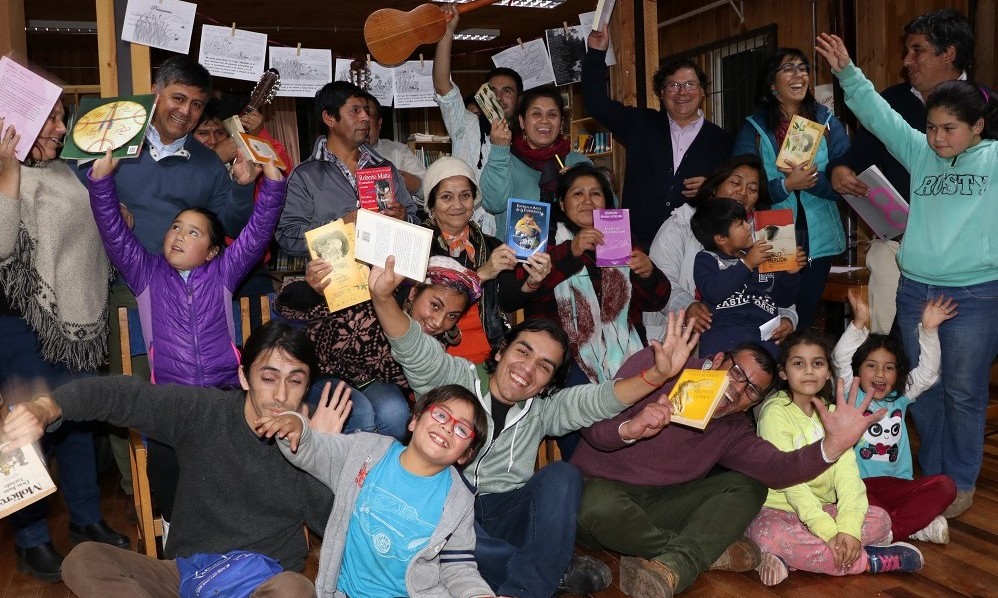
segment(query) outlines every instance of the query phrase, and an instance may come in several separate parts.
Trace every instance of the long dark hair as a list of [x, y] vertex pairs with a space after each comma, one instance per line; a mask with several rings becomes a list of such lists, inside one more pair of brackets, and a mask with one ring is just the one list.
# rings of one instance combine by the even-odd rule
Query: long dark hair
[[[832, 343], [822, 334], [808, 330], [793, 331], [781, 344], [777, 360], [779, 370], [785, 372], [786, 364], [790, 357], [790, 350], [799, 345], [807, 345], [818, 346], [823, 352], [831, 376], [824, 386], [816, 395], [827, 405], [831, 405], [834, 401], [835, 375], [832, 363]], [[780, 378], [778, 384], [778, 389], [786, 391], [791, 402], [793, 402], [793, 392], [789, 387], [788, 381]]]
[[[757, 86], [757, 103], [764, 109], [767, 129], [771, 131], [775, 130], [783, 118], [780, 102], [771, 88], [774, 84], [780, 67], [787, 58], [795, 58], [800, 59], [802, 63], [810, 65], [808, 58], [801, 50], [794, 48], [779, 48], [772, 54], [768, 56], [759, 75]], [[806, 94], [798, 110], [798, 114], [813, 121], [817, 119], [817, 103], [808, 85]]]
[[854, 376], [859, 376], [861, 366], [875, 350], [884, 349], [893, 356], [896, 364], [896, 378], [894, 386], [885, 394], [884, 401], [893, 402], [902, 396], [910, 371], [910, 365], [900, 341], [888, 335], [878, 334], [870, 334], [866, 340], [856, 350], [851, 361], [851, 365]]
[[744, 166], [751, 168], [759, 174], [759, 183], [758, 198], [753, 210], [768, 210], [772, 204], [764, 168], [759, 157], [753, 154], [746, 154], [733, 157], [722, 163], [711, 173], [700, 187], [696, 195], [690, 203], [695, 207], [705, 200], [716, 197], [718, 188], [737, 169]]
[[575, 165], [559, 175], [557, 179], [555, 201], [553, 205], [552, 216], [553, 222], [561, 222], [574, 235], [578, 233], [580, 228], [568, 218], [561, 206], [567, 194], [577, 179], [586, 176], [594, 177], [598, 182], [603, 193], [605, 202], [607, 208], [613, 208], [614, 197], [612, 188], [609, 180], [604, 173], [592, 164], [583, 162]]
[[981, 133], [982, 139], [998, 139], [998, 102], [986, 89], [966, 81], [954, 80], [941, 83], [932, 90], [926, 100], [926, 113], [935, 108], [941, 108], [953, 114], [956, 118], [972, 127], [980, 119], [984, 119], [984, 127]]

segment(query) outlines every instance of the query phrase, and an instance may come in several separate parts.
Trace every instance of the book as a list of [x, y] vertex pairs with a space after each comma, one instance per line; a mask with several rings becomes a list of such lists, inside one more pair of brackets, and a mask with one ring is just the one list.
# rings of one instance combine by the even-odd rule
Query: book
[[592, 30], [594, 31], [598, 31], [608, 24], [615, 4], [615, 0], [598, 0], [595, 11], [595, 15], [593, 19]]
[[63, 160], [72, 159], [88, 161], [101, 157], [110, 148], [114, 158], [135, 158], [139, 156], [145, 141], [146, 132], [155, 109], [157, 95], [147, 94], [106, 98], [83, 98], [78, 106], [71, 128], [66, 136], [65, 145], [60, 155]]
[[754, 212], [754, 237], [756, 241], [764, 241], [772, 245], [772, 256], [759, 266], [759, 273], [765, 273], [792, 270], [797, 267], [796, 260], [797, 248], [795, 226], [793, 212], [790, 208], [777, 210], [758, 211]]
[[475, 100], [485, 116], [488, 122], [493, 123], [498, 120], [505, 120], [505, 113], [502, 105], [489, 85], [485, 82], [478, 90], [475, 94]]
[[798, 164], [810, 164], [814, 159], [819, 149], [821, 140], [825, 130], [825, 126], [795, 114], [790, 121], [788, 131], [777, 157], [775, 165], [785, 168], [790, 168], [788, 161]]
[[13, 151], [18, 161], [23, 161], [27, 158], [51, 111], [62, 94], [62, 88], [20, 64], [7, 55], [0, 58], [0, 118], [4, 118], [4, 131], [12, 125], [21, 138]]
[[871, 228], [874, 233], [884, 240], [895, 239], [905, 231], [909, 210], [909, 204], [883, 174], [877, 166], [872, 165], [857, 176], [869, 189], [867, 196], [842, 195], [847, 202]]
[[671, 422], [693, 427], [702, 430], [707, 426], [720, 400], [724, 395], [729, 384], [729, 379], [725, 370], [713, 370], [685, 369], [680, 375], [669, 395], [669, 402], [672, 410]]
[[596, 266], [601, 267], [628, 266], [632, 248], [629, 215], [629, 209], [594, 209], [593, 214], [593, 226], [604, 234], [603, 244], [596, 247]]
[[[0, 454], [0, 519], [7, 516], [55, 492], [56, 487], [41, 456], [37, 441], [9, 452], [5, 450]], [[0, 397], [0, 427], [8, 412], [8, 408]]]
[[222, 123], [225, 129], [236, 144], [237, 148], [242, 150], [243, 154], [255, 163], [265, 165], [272, 157], [276, 167], [283, 171], [287, 171], [287, 166], [268, 139], [252, 135], [246, 132], [238, 116], [231, 116]]
[[376, 167], [360, 169], [356, 171], [357, 188], [358, 196], [361, 208], [373, 211], [381, 211], [387, 208], [389, 204], [396, 201], [396, 194], [395, 183], [391, 166]]
[[371, 265], [383, 267], [388, 256], [395, 256], [395, 272], [418, 282], [424, 282], [433, 238], [433, 230], [424, 227], [361, 208], [357, 213], [356, 230], [356, 258]]
[[332, 270], [324, 280], [330, 281], [323, 291], [330, 312], [334, 312], [371, 299], [368, 287], [369, 268], [355, 259], [355, 223], [346, 223], [340, 219], [306, 232], [304, 236], [312, 259], [324, 259], [332, 266]]
[[540, 202], [513, 198], [509, 198], [507, 205], [507, 227], [505, 240], [506, 244], [514, 250], [517, 260], [523, 262], [536, 252], [546, 250], [550, 221], [551, 205]]

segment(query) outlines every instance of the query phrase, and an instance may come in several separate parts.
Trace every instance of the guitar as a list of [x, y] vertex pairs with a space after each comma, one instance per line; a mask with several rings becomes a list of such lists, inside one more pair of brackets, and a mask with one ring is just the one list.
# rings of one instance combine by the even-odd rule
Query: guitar
[[264, 72], [251, 93], [249, 103], [241, 110], [240, 115], [246, 115], [255, 110], [259, 111], [260, 108], [270, 103], [274, 98], [279, 89], [281, 84], [279, 71], [273, 67]]
[[[397, 66], [406, 60], [419, 45], [437, 43], [445, 33], [449, 17], [442, 9], [432, 4], [423, 4], [410, 11], [406, 12], [395, 9], [378, 9], [365, 20], [364, 35], [368, 50], [376, 61], [386, 66]], [[456, 5], [458, 13], [462, 14], [492, 4], [497, 0], [475, 0], [468, 3]]]
[[371, 70], [367, 61], [359, 59], [354, 59], [350, 66], [349, 77], [349, 81], [363, 90], [368, 90], [372, 79], [372, 75]]

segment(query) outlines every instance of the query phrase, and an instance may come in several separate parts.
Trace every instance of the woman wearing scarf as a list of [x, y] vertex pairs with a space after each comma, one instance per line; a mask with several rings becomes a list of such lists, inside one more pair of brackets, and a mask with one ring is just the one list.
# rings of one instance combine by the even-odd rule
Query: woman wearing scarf
[[[91, 211], [88, 193], [67, 165], [57, 159], [65, 129], [63, 104], [57, 101], [22, 166], [14, 152], [20, 136], [0, 118], [0, 304], [0, 391], [8, 406], [40, 390], [35, 384], [53, 389], [78, 377], [91, 375], [105, 362], [107, 347], [107, 298], [110, 269]], [[59, 429], [44, 436], [44, 447], [55, 451], [60, 473], [59, 485], [68, 507], [70, 535], [78, 541], [91, 540], [128, 548], [129, 540], [106, 525], [101, 514], [93, 438], [90, 428], [84, 423], [64, 422]], [[62, 556], [53, 548], [46, 521], [47, 503], [44, 499], [18, 511], [9, 517], [14, 529], [17, 567], [42, 581], [60, 581]]]
[[[546, 253], [538, 252], [519, 267], [513, 250], [496, 238], [484, 234], [472, 218], [475, 209], [480, 203], [472, 169], [461, 159], [443, 156], [432, 164], [423, 179], [422, 188], [429, 219], [425, 225], [434, 230], [435, 238], [430, 254], [449, 256], [465, 267], [476, 271], [483, 288], [479, 301], [471, 306], [452, 331], [443, 337], [448, 353], [465, 358], [477, 364], [485, 362], [494, 346], [500, 346], [510, 325], [504, 312], [521, 309], [550, 270], [550, 259]], [[514, 269], [525, 270], [524, 282], [517, 282], [513, 273]]]
[[[542, 318], [557, 321], [569, 336], [573, 360], [565, 386], [611, 380], [626, 359], [647, 344], [640, 326], [642, 311], [659, 311], [667, 304], [671, 290], [669, 280], [641, 249], [632, 249], [628, 267], [596, 267], [595, 248], [603, 242], [603, 234], [593, 227], [593, 210], [605, 208], [611, 193], [609, 181], [591, 164], [580, 164], [569, 169], [558, 178], [556, 207], [554, 215], [555, 227], [549, 246], [552, 270], [525, 308], [525, 318]], [[563, 459], [568, 445], [561, 443]]]
[[496, 216], [498, 235], [505, 236], [507, 201], [509, 197], [554, 203], [558, 176], [563, 167], [592, 162], [582, 154], [572, 150], [568, 139], [562, 132], [565, 108], [561, 93], [554, 87], [539, 87], [522, 94], [517, 113], [522, 134], [513, 136], [508, 123], [501, 121], [493, 128], [491, 135], [492, 149], [480, 179], [485, 209]]

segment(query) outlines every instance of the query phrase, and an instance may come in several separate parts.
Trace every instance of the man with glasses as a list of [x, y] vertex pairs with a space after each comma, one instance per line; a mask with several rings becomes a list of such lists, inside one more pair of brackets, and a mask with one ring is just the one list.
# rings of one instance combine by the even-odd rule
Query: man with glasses
[[678, 59], [667, 61], [654, 75], [653, 84], [664, 110], [626, 106], [608, 97], [605, 57], [610, 40], [606, 29], [589, 34], [589, 50], [583, 63], [582, 86], [586, 112], [613, 133], [616, 140], [626, 147], [626, 175], [622, 195], [622, 207], [630, 209], [632, 238], [635, 244], [647, 249], [661, 226], [675, 209], [686, 203], [694, 196], [707, 175], [729, 156], [732, 143], [730, 135], [706, 119], [701, 109], [709, 81], [701, 69], [690, 60]]
[[[627, 595], [669, 597], [686, 589], [708, 568], [743, 572], [759, 566], [759, 549], [742, 535], [760, 510], [769, 487], [782, 488], [814, 478], [857, 441], [874, 416], [862, 416], [864, 407], [843, 406], [821, 416], [827, 433], [823, 440], [786, 454], [757, 436], [747, 412], [765, 396], [776, 375], [776, 362], [764, 348], [754, 344], [744, 344], [706, 360], [690, 359], [686, 368], [727, 370], [730, 384], [704, 431], [670, 424], [668, 395], [675, 383], [674, 379], [620, 414], [583, 430], [584, 441], [570, 460], [585, 476], [576, 540], [595, 550], [613, 550], [625, 555], [620, 562], [620, 589]], [[624, 377], [647, 368], [652, 357], [647, 348], [628, 359], [616, 376]], [[848, 405], [856, 405], [853, 394]]]

